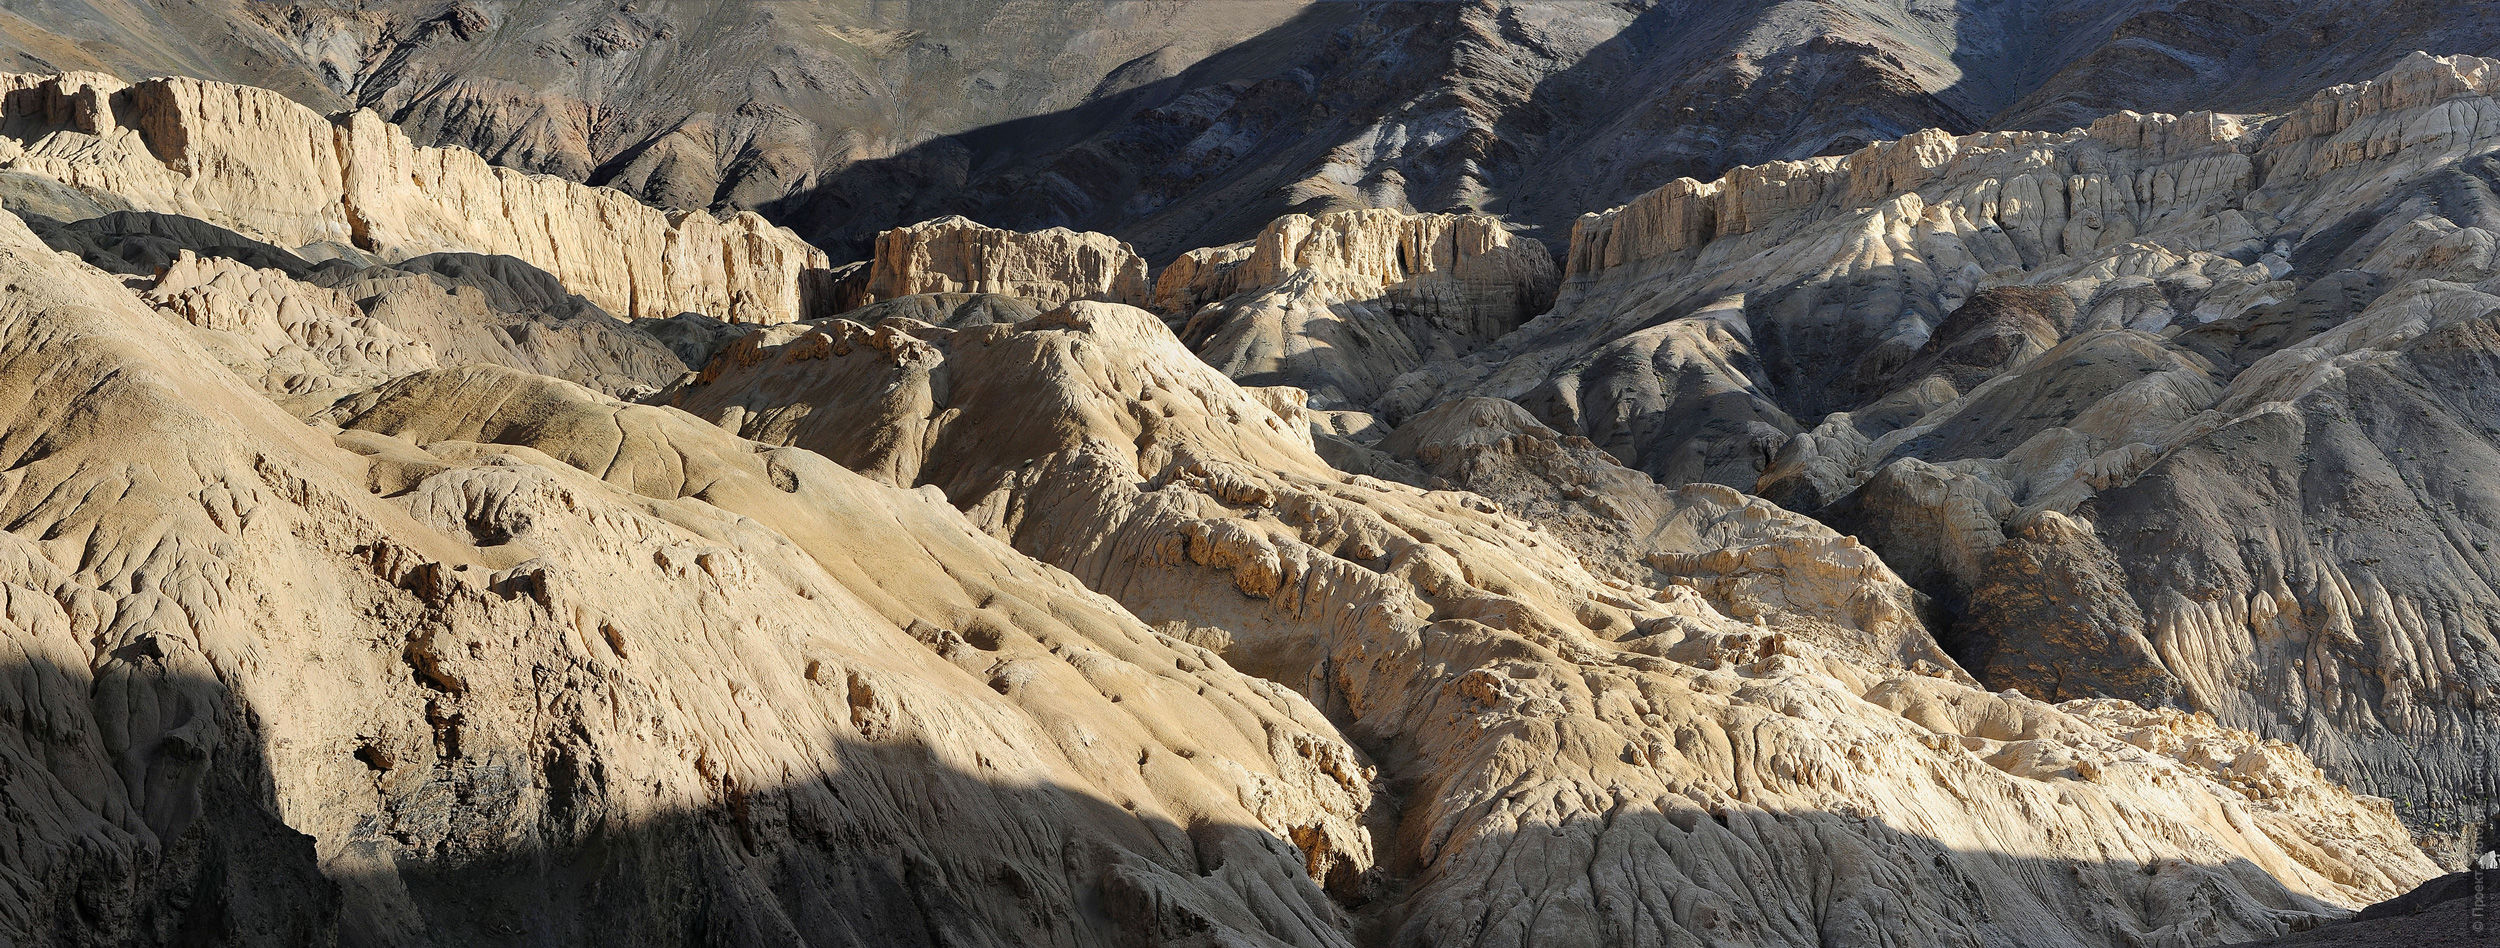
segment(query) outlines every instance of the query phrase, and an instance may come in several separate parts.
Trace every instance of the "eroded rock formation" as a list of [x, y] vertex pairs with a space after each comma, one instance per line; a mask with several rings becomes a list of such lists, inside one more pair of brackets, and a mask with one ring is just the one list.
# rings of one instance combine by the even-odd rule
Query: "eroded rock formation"
[[[893, 317], [871, 326], [840, 319], [757, 331], [665, 399], [750, 438], [812, 450], [895, 485], [939, 490], [983, 527], [1183, 638], [1217, 647], [1238, 666], [1300, 688], [1382, 762], [1400, 827], [1384, 864], [1412, 871], [1412, 889], [1387, 912], [1398, 944], [1927, 942], [2101, 943], [2218, 938], [2290, 924], [2306, 899], [2385, 891], [2429, 872], [2386, 806], [2332, 786], [2294, 747], [2216, 728], [2209, 718], [2109, 701], [2057, 704], [1980, 690], [1933, 647], [1871, 648], [1834, 621], [1783, 623], [1853, 594], [1831, 587], [1889, 575], [1864, 551], [1854, 570], [1832, 558], [1839, 537], [1732, 491], [1652, 495], [1684, 549], [1752, 537], [1803, 562], [1784, 578], [1744, 578], [1749, 551], [1672, 564], [1695, 584], [1646, 584], [1593, 571], [1570, 538], [1473, 493], [1428, 490], [1338, 472], [1315, 455], [1307, 422], [1273, 410], [1278, 390], [1246, 391], [1199, 361], [1153, 315], [1126, 306], [1080, 301], [1019, 324], [950, 329]], [[1773, 599], [1789, 605], [1733, 619], [1712, 603]], [[1913, 615], [1863, 631], [1925, 641]], [[1959, 892], [1933, 901], [1887, 893]]]
[[2488, 151], [2500, 144], [2494, 61], [2415, 56], [2373, 82], [2330, 89], [2270, 124], [2216, 114], [2114, 115], [2068, 133], [1919, 134], [1842, 156], [1739, 169], [1713, 182], [1680, 181], [1579, 223], [1556, 309], [1481, 353], [1413, 374], [1372, 407], [1391, 421], [1456, 395], [1501, 396], [1668, 483], [1702, 478], [1760, 491], [1866, 538], [1901, 575], [1946, 606], [1947, 641], [1990, 684], [2046, 695], [2102, 694], [2209, 710], [2228, 724], [2299, 742], [2340, 778], [2408, 800], [2408, 817], [2434, 841], [2485, 811], [2500, 663], [2488, 546], [2500, 523], [2488, 492], [2495, 449], [2479, 382], [2500, 360], [2488, 337], [2494, 275]]
[[892, 229], [878, 236], [874, 255], [864, 272], [856, 298], [842, 300], [840, 308], [847, 309], [916, 294], [990, 294], [1024, 298], [1047, 306], [1084, 298], [1143, 305], [1150, 294], [1147, 262], [1126, 244], [1104, 235], [1054, 228], [1027, 234], [986, 226], [958, 216]]
[[131, 85], [101, 74], [47, 76], [0, 74], [0, 167], [111, 195], [126, 206], [197, 218], [288, 249], [324, 243], [347, 245], [386, 260], [450, 251], [511, 255], [552, 273], [569, 288], [618, 316], [663, 318], [690, 311], [738, 322], [777, 322], [805, 317], [807, 273], [827, 266], [823, 253], [749, 212], [723, 217], [648, 207], [621, 193], [499, 167], [464, 149], [417, 146], [397, 127], [361, 109], [329, 118], [267, 90], [182, 78], [151, 79]]
[[[570, 383], [487, 364], [417, 371], [335, 407], [314, 427], [290, 417], [114, 279], [55, 254], [11, 218], [0, 219], [0, 273], [15, 288], [0, 303], [0, 401], [7, 409], [5, 686], [0, 686], [0, 795], [13, 815], [0, 854], [14, 881], [0, 901], [0, 930], [19, 943], [575, 943], [594, 940], [916, 943], [964, 932], [1025, 944], [1346, 944], [1345, 921], [1318, 885], [1374, 866], [1371, 765], [1291, 691], [1239, 674], [1213, 652], [1161, 635], [1072, 579], [986, 537], [934, 496], [876, 484], [814, 455], [748, 443], [676, 412], [620, 403]], [[191, 263], [151, 296], [232, 342], [335, 360], [306, 327], [391, 339], [373, 323], [329, 322], [336, 299], [268, 285], [266, 275]], [[276, 323], [224, 321], [216, 295], [280, 292]]]
[[1167, 267], [1155, 283], [1154, 308], [1185, 321], [1180, 336], [1207, 361], [1244, 383], [1295, 385], [1326, 409], [1369, 405], [1398, 374], [1475, 351], [1546, 308], [1551, 298], [1556, 269], [1544, 246], [1511, 233], [1499, 219], [1478, 215], [1410, 215], [1386, 209], [1282, 217], [1246, 244], [1190, 251]]
[[1463, 398], [1437, 407], [1401, 426], [1380, 443], [1382, 450], [1415, 463], [1440, 486], [1463, 489], [1500, 503], [1504, 510], [1560, 535], [1589, 568], [1651, 587], [1694, 588], [1721, 614], [1809, 640], [1828, 650], [1879, 664], [1944, 674], [1956, 663], [1937, 647], [1922, 619], [1923, 599], [1893, 574], [1873, 552], [1821, 524], [1721, 485], [1698, 483], [1667, 490], [1643, 474], [1623, 468], [1582, 438], [1566, 438], [1538, 423], [1513, 402]]
[[[876, 259], [837, 279], [819, 254], [756, 221], [661, 212], [615, 195], [419, 147], [367, 112], [329, 121], [273, 95], [193, 80], [14, 79], [0, 108], [0, 940], [45, 943], [2020, 944], [2079, 948], [2269, 939], [2403, 892], [2489, 766], [2496, 62], [2423, 57], [2273, 121], [2120, 114], [2071, 133], [1941, 133], [1679, 183], [1581, 223], [1560, 283], [1545, 251], [1487, 217], [1387, 211], [1287, 216], [1249, 244], [1191, 253], [1150, 294], [1144, 261], [1098, 233], [1014, 232], [944, 219], [891, 232]], [[1523, 76], [1442, 92], [1287, 189], [1313, 200], [1452, 194], [1475, 207]], [[1546, 8], [1331, 12], [1478, 63], [1557, 19]], [[621, 9], [556, 49], [610, 61], [672, 38], [666, 17]], [[1167, 117], [1208, 131], [1314, 91], [1230, 84]], [[693, 126], [628, 162], [648, 187], [735, 135]], [[415, 44], [495, 36], [509, 11], [455, 4]], [[1268, 192], [1194, 170], [1191, 202]], [[801, 319], [812, 301], [857, 290], [845, 318]], [[1037, 181], [1128, 186], [1066, 162]], [[1200, 149], [1270, 147], [1238, 127]], [[800, 167], [762, 149], [753, 162], [795, 179]]]

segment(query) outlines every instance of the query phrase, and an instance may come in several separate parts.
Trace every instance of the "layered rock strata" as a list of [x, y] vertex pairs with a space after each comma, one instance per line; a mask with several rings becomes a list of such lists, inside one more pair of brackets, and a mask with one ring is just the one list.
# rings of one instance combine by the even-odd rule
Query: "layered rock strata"
[[991, 227], [960, 217], [946, 217], [888, 230], [878, 236], [874, 253], [853, 292], [842, 294], [842, 310], [917, 294], [991, 294], [1023, 298], [1045, 306], [1083, 299], [1144, 305], [1151, 292], [1146, 261], [1126, 244], [1104, 235], [1053, 228], [1027, 234]]
[[1210, 363], [1248, 384], [1295, 386], [1309, 392], [1313, 404], [1333, 409], [1368, 405], [1396, 376], [1426, 364], [1476, 351], [1550, 305], [1556, 267], [1544, 246], [1511, 233], [1499, 219], [1478, 215], [1412, 215], [1385, 209], [1280, 217], [1247, 244], [1189, 251], [1165, 269], [1155, 284], [1154, 308], [1183, 322], [1180, 336]]
[[184, 78], [151, 79], [133, 84], [102, 75], [80, 73], [55, 76], [0, 74], [0, 167], [112, 196], [129, 207], [197, 218], [288, 249], [323, 243], [349, 245], [387, 261], [447, 250], [510, 255], [552, 273], [574, 291], [618, 316], [663, 318], [690, 311], [737, 322], [778, 322], [808, 316], [810, 272], [826, 267], [825, 255], [750, 212], [724, 217], [649, 207], [622, 193], [495, 166], [465, 149], [416, 146], [401, 129], [362, 109], [329, 118], [267, 90]]

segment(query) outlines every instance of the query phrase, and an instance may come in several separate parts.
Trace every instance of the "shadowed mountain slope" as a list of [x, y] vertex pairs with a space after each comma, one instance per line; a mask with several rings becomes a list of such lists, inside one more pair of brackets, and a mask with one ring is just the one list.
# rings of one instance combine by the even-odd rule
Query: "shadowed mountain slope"
[[1734, 165], [1842, 152], [1921, 129], [2066, 128], [2118, 109], [2277, 111], [2330, 84], [2367, 78], [2409, 51], [2500, 53], [2493, 25], [2424, 0], [2237, 5], [2191, 0], [1852, 0], [1431, 2], [1063, 0], [675, 4], [330, 2], [89, 3], [54, 3], [0, 22], [0, 43], [17, 50], [20, 70], [97, 69], [135, 78], [169, 71], [269, 86], [324, 109], [372, 107], [428, 143], [462, 145], [507, 166], [614, 186], [665, 206], [763, 209], [845, 260], [864, 257], [877, 231], [955, 212], [1018, 230], [1064, 225], [1112, 233], [1160, 260], [1192, 247], [1242, 240], [1279, 214], [1361, 207], [1496, 211], [1559, 245], [1573, 217], [1683, 176], [1711, 177]]

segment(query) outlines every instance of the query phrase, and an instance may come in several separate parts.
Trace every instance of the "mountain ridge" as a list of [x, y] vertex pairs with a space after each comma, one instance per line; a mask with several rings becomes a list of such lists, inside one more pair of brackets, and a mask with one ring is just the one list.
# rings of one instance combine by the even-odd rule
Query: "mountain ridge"
[[[0, 840], [0, 933], [66, 943], [573, 941], [1113, 945], [1893, 944], [2194, 945], [2281, 937], [2404, 893], [2463, 857], [2499, 674], [2485, 539], [2500, 533], [2500, 449], [2483, 383], [2500, 378], [2500, 203], [2482, 163], [2500, 144], [2500, 61], [2418, 55], [2268, 119], [2117, 112], [2074, 132], [1915, 132], [1850, 151], [1673, 180], [1579, 222], [1565, 257], [1486, 214], [1313, 206], [1152, 273], [1119, 235], [935, 220], [889, 230], [850, 270], [753, 214], [721, 221], [421, 147], [368, 111], [335, 121], [266, 93], [194, 80], [19, 77], [0, 105], [0, 553], [0, 801], [29, 818]], [[1444, 27], [1493, 43], [1559, 6], [1336, 10], [1392, 47]], [[604, 61], [668, 39], [664, 16], [623, 9], [562, 54]], [[510, 29], [509, 10], [449, 8], [429, 24], [451, 43]], [[600, 255], [595, 237], [650, 235], [664, 250]], [[1486, 158], [1500, 123], [1440, 143]], [[491, 193], [492, 229], [457, 214]], [[703, 269], [671, 263], [696, 230]], [[846, 44], [930, 41], [852, 30]]]
[[[1275, 216], [1371, 206], [1500, 212], [1558, 245], [1573, 216], [1684, 176], [1712, 177], [1731, 166], [1839, 152], [1920, 129], [2065, 128], [2117, 109], [2274, 111], [2324, 86], [2373, 76], [2411, 49], [2500, 54], [2476, 24], [2416, 0], [2333, 6], [2106, 0], [2080, 6], [2011, 0], [1694, 3], [1486, 2], [980, 3], [920, 0], [909, 4], [611, 9], [606, 5], [227, 3], [227, 29], [183, 30], [173, 23], [201, 9], [113, 3], [0, 32], [24, 56], [90, 29], [88, 68], [153, 71], [184, 62], [198, 75], [280, 88], [326, 112], [348, 104], [376, 109], [428, 144], [462, 144], [503, 164], [608, 185], [667, 206], [764, 209], [845, 261], [865, 258], [876, 232], [957, 212], [1011, 230], [1065, 226], [1111, 233], [1158, 257], [1246, 238]], [[898, 199], [903, 185], [934, 193]]]

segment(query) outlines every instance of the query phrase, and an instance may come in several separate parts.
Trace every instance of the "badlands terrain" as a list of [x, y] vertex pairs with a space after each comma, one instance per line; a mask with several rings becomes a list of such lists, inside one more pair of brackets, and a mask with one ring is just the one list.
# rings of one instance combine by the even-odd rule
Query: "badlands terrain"
[[958, 213], [1017, 231], [1061, 225], [1115, 235], [1161, 264], [1187, 250], [1245, 239], [1282, 214], [1376, 207], [1494, 213], [1560, 251], [1578, 214], [1619, 204], [1685, 175], [1708, 181], [1735, 165], [1845, 153], [1927, 128], [2065, 130], [2114, 111], [2280, 113], [2331, 85], [2369, 80], [2412, 50], [2500, 56], [2500, 34], [2481, 10], [2433, 0], [1425, 0], [821, 0], [640, 0], [50, 0], [0, 13], [0, 69], [190, 75], [274, 89], [326, 112], [369, 108], [426, 144], [463, 146], [501, 165], [611, 187], [667, 207], [763, 210], [842, 261], [865, 260], [881, 230]]
[[243, 4], [76, 1], [0, 13], [0, 340], [0, 945], [2120, 946], [2474, 944], [2470, 875], [2500, 798], [2500, 59], [2500, 26], [2428, 3], [1579, 3]]

